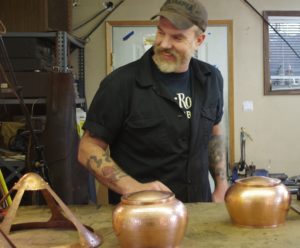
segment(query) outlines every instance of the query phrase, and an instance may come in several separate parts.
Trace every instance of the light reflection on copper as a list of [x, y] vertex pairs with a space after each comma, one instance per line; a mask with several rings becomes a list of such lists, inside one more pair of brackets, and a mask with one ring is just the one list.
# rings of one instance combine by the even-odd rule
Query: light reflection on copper
[[158, 191], [140, 191], [127, 196], [123, 196], [122, 201], [115, 210], [113, 214], [113, 225], [115, 233], [119, 241], [121, 247], [153, 247], [158, 248], [175, 247], [179, 247], [185, 233], [187, 221], [187, 212], [185, 206], [175, 198], [173, 193]]
[[228, 212], [233, 223], [240, 226], [259, 227], [276, 227], [284, 223], [290, 207], [291, 197], [289, 192], [285, 185], [284, 185], [277, 179], [256, 176], [238, 180], [238, 182], [230, 186], [225, 195], [225, 201]]

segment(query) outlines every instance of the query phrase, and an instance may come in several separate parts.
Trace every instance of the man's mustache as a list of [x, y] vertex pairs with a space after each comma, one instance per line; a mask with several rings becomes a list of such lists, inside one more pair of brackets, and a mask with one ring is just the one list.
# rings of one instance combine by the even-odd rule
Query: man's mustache
[[177, 52], [172, 49], [167, 49], [159, 47], [156, 47], [156, 52], [161, 53], [163, 52], [168, 53], [172, 55], [177, 57], [178, 53], [177, 55]]

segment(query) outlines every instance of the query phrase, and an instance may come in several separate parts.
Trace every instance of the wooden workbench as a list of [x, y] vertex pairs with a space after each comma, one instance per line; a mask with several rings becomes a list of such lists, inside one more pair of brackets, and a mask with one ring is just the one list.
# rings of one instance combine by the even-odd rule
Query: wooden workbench
[[[300, 215], [290, 210], [285, 224], [276, 228], [268, 228], [262, 229], [238, 227], [231, 224], [230, 219], [224, 204], [204, 203], [198, 203], [196, 204], [186, 204], [188, 210], [189, 218], [187, 229], [182, 245], [183, 248], [197, 248], [201, 247], [218, 248], [226, 247], [235, 248], [264, 248], [268, 247], [277, 248], [300, 247]], [[19, 248], [38, 248], [54, 247], [58, 248], [67, 247], [73, 248], [78, 246], [78, 235], [77, 231], [61, 230], [32, 230], [30, 231], [21, 231], [10, 233], [9, 237], [14, 244]], [[117, 240], [112, 228], [112, 212], [115, 207], [107, 206], [98, 208], [93, 205], [86, 205], [84, 206], [74, 206], [70, 207], [73, 213], [82, 223], [91, 227], [103, 238], [102, 248], [112, 248], [119, 247]], [[19, 207], [15, 222], [42, 221], [48, 220], [50, 212], [47, 208], [38, 206]], [[295, 201], [296, 204], [300, 206], [300, 201]]]

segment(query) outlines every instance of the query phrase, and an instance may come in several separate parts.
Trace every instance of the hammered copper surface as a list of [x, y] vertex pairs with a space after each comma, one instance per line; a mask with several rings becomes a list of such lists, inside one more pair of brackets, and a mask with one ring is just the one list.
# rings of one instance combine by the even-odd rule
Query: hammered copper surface
[[291, 202], [291, 197], [289, 192], [285, 185], [283, 185], [279, 179], [275, 179], [259, 176], [255, 176], [237, 180], [235, 184], [231, 185], [227, 191], [225, 197], [225, 201], [227, 209], [233, 223], [240, 226], [259, 227], [276, 227], [285, 222]]
[[[5, 217], [3, 221], [0, 225], [0, 228], [5, 235], [9, 234], [12, 229], [14, 231], [19, 230], [41, 228], [56, 228], [77, 229], [79, 236], [79, 243], [81, 247], [98, 247], [102, 242], [100, 238], [94, 233], [89, 230], [83, 225], [78, 220], [64, 203], [56, 194], [51, 188], [46, 181], [43, 180], [38, 174], [34, 173], [27, 173], [15, 184], [12, 190], [18, 190], [13, 200], [12, 204], [9, 208]], [[15, 218], [23, 195], [26, 190], [34, 191], [39, 190], [41, 191], [51, 211], [51, 216], [49, 220], [45, 222], [32, 222], [12, 224]], [[6, 198], [2, 198], [0, 203]]]
[[176, 199], [173, 193], [158, 191], [143, 191], [123, 196], [120, 204], [116, 208], [113, 213], [113, 228], [122, 248], [128, 247], [135, 248], [149, 247], [162, 248], [170, 248], [179, 247], [185, 233], [187, 222], [187, 211], [183, 203]]

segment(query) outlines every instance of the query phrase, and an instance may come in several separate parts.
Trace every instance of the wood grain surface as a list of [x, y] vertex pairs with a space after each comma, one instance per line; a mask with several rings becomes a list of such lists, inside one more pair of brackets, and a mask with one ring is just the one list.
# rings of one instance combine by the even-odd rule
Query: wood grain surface
[[[295, 212], [290, 210], [285, 224], [275, 228], [249, 228], [234, 226], [231, 222], [224, 204], [204, 203], [197, 203], [195, 204], [186, 204], [188, 211], [189, 219], [186, 233], [181, 247], [194, 248], [204, 247], [215, 248], [229, 247], [244, 248], [261, 248], [270, 247], [275, 248], [300, 247], [300, 215]], [[38, 230], [19, 231], [8, 234], [8, 236], [17, 247], [27, 248], [38, 248], [53, 247], [57, 248], [68, 247], [72, 248], [79, 247], [78, 240], [78, 234], [76, 231], [64, 230], [43, 230]], [[113, 206], [97, 207], [93, 205], [84, 205], [82, 206], [70, 206], [71, 210], [81, 223], [89, 226], [93, 228], [97, 234], [103, 238], [103, 244], [99, 247], [108, 248], [114, 248], [119, 247], [118, 242], [112, 228], [112, 218]], [[46, 207], [36, 206], [26, 206], [19, 209], [14, 223], [34, 221], [46, 221], [50, 216], [50, 212]], [[300, 205], [300, 201], [294, 201], [294, 204]]]

